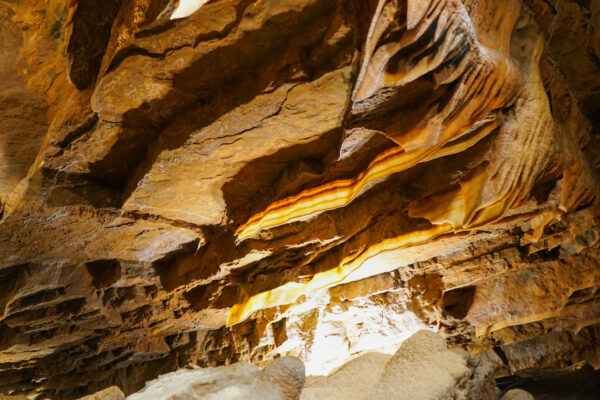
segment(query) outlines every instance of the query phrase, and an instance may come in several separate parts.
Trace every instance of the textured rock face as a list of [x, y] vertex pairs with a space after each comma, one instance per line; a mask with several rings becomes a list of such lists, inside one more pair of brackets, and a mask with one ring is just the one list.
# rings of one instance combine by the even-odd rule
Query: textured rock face
[[496, 389], [493, 377], [493, 368], [481, 364], [479, 358], [468, 353], [448, 350], [443, 337], [435, 333], [424, 330], [416, 333], [404, 342], [393, 356], [380, 353], [368, 353], [353, 360], [327, 377], [321, 377], [314, 379], [305, 386], [301, 396], [301, 400], [318, 399], [327, 400], [346, 399], [350, 400], [373, 399], [381, 400], [388, 399], [413, 399], [432, 400], [453, 399], [492, 400], [497, 399]]
[[512, 389], [507, 392], [502, 398], [502, 400], [534, 400], [534, 398], [532, 395], [525, 391], [520, 389]]
[[221, 367], [204, 369], [186, 370], [181, 370], [161, 376], [155, 380], [148, 383], [144, 389], [128, 397], [131, 400], [157, 400], [198, 399], [208, 400], [212, 399], [233, 400], [243, 399], [254, 400], [298, 400], [305, 380], [304, 366], [299, 359], [291, 357], [284, 357], [273, 361], [261, 371], [255, 366], [243, 362]]
[[112, 386], [108, 388], [88, 396], [84, 396], [78, 400], [125, 400], [125, 397], [123, 393], [117, 386]]
[[[304, 366], [299, 359], [292, 357], [283, 357], [270, 362], [263, 370], [243, 362], [223, 367], [184, 369], [163, 375], [147, 384], [145, 388], [129, 396], [128, 400], [211, 399], [236, 399], [326, 400], [345, 399], [351, 400], [370, 399], [378, 400], [391, 399], [405, 399], [434, 400], [451, 399], [492, 400], [497, 399], [497, 392], [493, 376], [493, 368], [481, 364], [480, 359], [461, 350], [448, 350], [443, 336], [430, 331], [422, 330], [409, 337], [393, 355], [371, 352], [354, 359], [326, 377], [311, 377], [305, 385]], [[528, 395], [524, 390], [510, 390], [505, 396]]]
[[478, 354], [502, 376], [564, 367], [583, 362], [600, 368], [600, 210], [599, 187], [600, 1], [483, 0], [213, 0], [209, 1], [127, 0], [96, 1], [21, 0], [0, 2], [0, 380], [0, 393], [66, 399], [77, 398], [117, 384], [127, 395], [141, 388], [145, 381], [187, 365], [216, 366], [242, 360], [260, 364], [282, 355], [302, 358], [309, 374], [323, 375], [363, 351], [394, 347], [423, 327], [444, 331], [450, 344]]

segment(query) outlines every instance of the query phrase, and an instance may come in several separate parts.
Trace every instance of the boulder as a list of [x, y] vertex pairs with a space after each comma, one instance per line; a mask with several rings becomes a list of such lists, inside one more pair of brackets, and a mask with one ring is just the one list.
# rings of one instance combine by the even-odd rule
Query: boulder
[[273, 361], [262, 370], [255, 366], [244, 362], [236, 363], [226, 367], [183, 369], [163, 375], [147, 383], [144, 389], [129, 396], [128, 400], [243, 400], [298, 400], [305, 380], [304, 365], [299, 359], [292, 357], [283, 357]]
[[531, 394], [524, 390], [520, 389], [512, 389], [508, 391], [507, 391], [501, 399], [502, 400], [534, 400], [534, 398]]
[[493, 376], [493, 368], [483, 364], [479, 358], [462, 351], [449, 350], [442, 336], [431, 331], [421, 330], [414, 334], [401, 345], [393, 356], [379, 353], [368, 353], [353, 360], [326, 377], [310, 380], [302, 393], [301, 400], [336, 400], [340, 399], [355, 400], [382, 400], [386, 399], [407, 400], [436, 400], [449, 399], [492, 400], [497, 398]]

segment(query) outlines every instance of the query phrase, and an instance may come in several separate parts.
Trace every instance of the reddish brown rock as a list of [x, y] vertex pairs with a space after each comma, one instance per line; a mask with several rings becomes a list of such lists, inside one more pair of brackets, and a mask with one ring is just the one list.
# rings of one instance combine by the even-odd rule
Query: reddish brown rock
[[0, 4], [0, 394], [74, 399], [116, 384], [126, 395], [140, 389], [147, 380], [190, 364], [217, 366], [241, 360], [261, 364], [285, 354], [302, 358], [309, 374], [324, 374], [365, 351], [390, 349], [423, 327], [443, 331], [449, 344], [479, 354], [502, 378], [575, 366], [600, 367], [600, 217], [599, 180], [600, 6], [599, 1], [487, 0], [333, 0], [172, 2], [165, 0], [63, 1], [20, 0]]

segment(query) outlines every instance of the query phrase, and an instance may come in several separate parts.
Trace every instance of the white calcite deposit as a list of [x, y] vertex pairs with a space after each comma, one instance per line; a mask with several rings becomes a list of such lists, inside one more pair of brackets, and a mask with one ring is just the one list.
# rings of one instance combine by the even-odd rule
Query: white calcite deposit
[[146, 387], [140, 391], [129, 396], [127, 400], [277, 400], [298, 400], [305, 380], [304, 365], [300, 360], [292, 357], [284, 357], [275, 360], [262, 370], [255, 366], [244, 362], [237, 363], [229, 366], [210, 368], [184, 369], [163, 375], [147, 383]]
[[386, 400], [390, 399], [401, 400], [448, 400], [452, 399], [489, 400], [497, 399], [497, 395], [493, 375], [493, 368], [482, 364], [478, 357], [469, 355], [465, 352], [447, 349], [445, 341], [443, 337], [431, 331], [421, 330], [405, 341], [393, 356], [379, 353], [368, 353], [353, 360], [326, 377], [309, 379], [301, 395], [301, 400]]

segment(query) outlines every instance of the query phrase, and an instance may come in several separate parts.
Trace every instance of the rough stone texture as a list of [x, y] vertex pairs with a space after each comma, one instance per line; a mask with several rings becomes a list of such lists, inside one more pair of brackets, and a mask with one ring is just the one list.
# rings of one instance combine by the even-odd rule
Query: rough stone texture
[[213, 368], [182, 370], [163, 375], [147, 384], [145, 388], [129, 396], [128, 400], [171, 400], [186, 399], [193, 400], [197, 399], [209, 400], [213, 399], [232, 400], [244, 399], [253, 400], [298, 400], [305, 380], [304, 366], [299, 359], [291, 357], [283, 357], [269, 363], [263, 370], [259, 370], [256, 366], [243, 362], [232, 364], [234, 365]]
[[8, 11], [3, 8], [0, 12], [0, 46], [2, 50], [2, 56], [0, 60], [0, 130], [2, 134], [0, 138], [0, 198], [5, 199], [9, 194], [27, 174], [28, 169], [35, 158], [48, 128], [47, 114], [47, 104], [41, 96], [28, 90], [26, 79], [14, 71], [14, 65], [17, 60], [23, 40], [20, 29], [8, 20], [9, 16]]
[[227, 399], [333, 400], [338, 399], [356, 400], [365, 399], [383, 400], [388, 399], [402, 399], [437, 400], [448, 399], [493, 400], [498, 397], [493, 375], [493, 368], [482, 364], [478, 357], [459, 350], [448, 350], [443, 336], [423, 329], [414, 334], [401, 345], [393, 355], [373, 352], [357, 357], [328, 376], [312, 377], [305, 384], [304, 365], [299, 359], [292, 357], [282, 357], [270, 362], [264, 369], [260, 370], [255, 366], [244, 362], [213, 368], [182, 369], [162, 376], [146, 384], [145, 388], [129, 396], [128, 400]]
[[286, 354], [303, 359], [309, 374], [323, 375], [364, 351], [393, 349], [420, 328], [441, 329], [451, 346], [463, 348], [496, 367], [498, 378], [584, 364], [600, 368], [600, 209], [598, 169], [600, 165], [600, 1], [492, 0], [211, 0], [108, 0], [15, 0], [0, 3], [0, 394], [71, 400], [116, 384], [129, 395], [157, 376], [191, 364], [217, 366], [242, 360], [260, 364]]
[[125, 396], [119, 388], [115, 386], [112, 386], [108, 388], [100, 391], [88, 396], [81, 397], [79, 400], [125, 400]]
[[371, 399], [375, 400], [394, 399], [407, 399], [434, 400], [451, 399], [492, 400], [497, 399], [495, 384], [493, 378], [493, 368], [482, 364], [477, 356], [472, 356], [467, 353], [454, 350], [447, 350], [443, 336], [422, 329], [403, 342], [394, 355], [388, 355], [380, 353], [368, 353], [353, 360], [326, 377], [314, 378], [307, 383], [302, 393], [301, 400], [330, 400], [345, 399], [352, 400]]
[[521, 389], [512, 389], [508, 391], [507, 391], [501, 399], [502, 400], [534, 400], [534, 397], [529, 393]]

